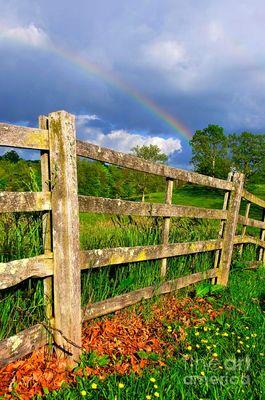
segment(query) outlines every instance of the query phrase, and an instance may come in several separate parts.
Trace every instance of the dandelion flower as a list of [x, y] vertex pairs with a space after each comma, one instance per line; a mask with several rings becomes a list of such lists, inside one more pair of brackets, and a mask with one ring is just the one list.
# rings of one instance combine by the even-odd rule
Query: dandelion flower
[[241, 350], [239, 349], [237, 349], [237, 353], [241, 353]]
[[158, 389], [158, 385], [154, 384], [154, 389]]
[[257, 335], [258, 334], [254, 333], [250, 336], [255, 337], [257, 337]]
[[228, 337], [228, 333], [227, 332], [223, 332], [225, 333], [222, 333], [223, 338], [224, 337]]
[[249, 340], [251, 338], [248, 336], [246, 336], [246, 340]]
[[206, 332], [207, 330], [208, 332], [208, 327], [204, 326], [203, 330]]
[[151, 400], [151, 395], [146, 395], [146, 400]]
[[158, 398], [159, 397], [160, 397], [159, 393], [158, 392], [154, 392], [154, 396]]
[[154, 383], [155, 381], [156, 383], [156, 379], [153, 377], [151, 377], [150, 380], [150, 382]]
[[199, 336], [199, 332], [197, 332], [199, 331], [195, 332], [195, 336]]
[[199, 350], [200, 346], [199, 344], [198, 344], [196, 344], [196, 348], [198, 348]]
[[124, 388], [125, 385], [124, 384], [120, 382], [118, 385], [118, 386], [120, 389]]
[[201, 343], [208, 343], [208, 340], [202, 339], [201, 338]]
[[239, 342], [242, 346], [243, 342], [243, 341], [239, 341]]
[[237, 336], [238, 339], [241, 339], [241, 336]]
[[205, 376], [205, 372], [203, 371], [201, 371], [200, 374], [201, 376]]
[[217, 353], [213, 353], [213, 357], [216, 358], [218, 357], [218, 354]]
[[211, 346], [206, 346], [207, 350], [210, 350], [211, 348]]
[[218, 326], [216, 329], [216, 331], [219, 331], [220, 330]]
[[80, 393], [82, 397], [83, 395], [83, 397], [86, 396], [87, 392], [84, 390], [83, 389]]
[[98, 387], [96, 383], [92, 383], [91, 386], [92, 389], [97, 389], [97, 387]]
[[222, 369], [223, 369], [223, 365], [222, 367], [221, 365], [217, 368]]
[[216, 348], [218, 346], [215, 344], [213, 344], [213, 347]]
[[187, 350], [191, 351], [192, 350], [192, 346], [188, 346], [187, 349]]

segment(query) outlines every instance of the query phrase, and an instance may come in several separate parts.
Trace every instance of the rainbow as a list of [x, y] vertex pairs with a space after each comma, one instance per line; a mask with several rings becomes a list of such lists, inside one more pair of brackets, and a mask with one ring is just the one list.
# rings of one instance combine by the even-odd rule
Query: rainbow
[[[189, 141], [192, 137], [192, 132], [179, 120], [175, 118], [154, 102], [116, 76], [114, 72], [110, 72], [104, 69], [100, 66], [89, 61], [78, 54], [51, 43], [39, 46], [43, 49], [59, 56], [77, 66], [87, 73], [92, 74], [96, 76], [125, 93], [136, 102], [164, 122], [185, 139]], [[22, 37], [22, 39], [16, 38], [16, 41], [19, 41], [28, 44]]]

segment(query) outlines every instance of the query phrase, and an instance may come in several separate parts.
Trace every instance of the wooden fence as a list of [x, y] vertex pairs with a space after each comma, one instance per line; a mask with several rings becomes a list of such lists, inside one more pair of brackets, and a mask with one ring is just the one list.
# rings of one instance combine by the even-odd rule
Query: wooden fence
[[[81, 322], [104, 315], [158, 294], [164, 294], [210, 278], [222, 285], [227, 284], [234, 245], [241, 245], [251, 242], [259, 247], [258, 261], [262, 263], [265, 259], [265, 213], [262, 221], [249, 218], [250, 203], [254, 203], [265, 209], [265, 202], [247, 191], [243, 188], [244, 176], [239, 173], [230, 174], [228, 180], [218, 179], [196, 173], [146, 161], [133, 156], [76, 140], [74, 116], [61, 110], [39, 118], [39, 130], [0, 123], [0, 146], [35, 149], [41, 150], [42, 192], [0, 192], [0, 213], [43, 211], [44, 254], [32, 258], [0, 263], [0, 289], [11, 287], [31, 277], [44, 278], [44, 296], [52, 301], [47, 301], [46, 312], [49, 322], [36, 325], [0, 342], [0, 367], [28, 354], [35, 349], [47, 344], [52, 332], [52, 339], [58, 349], [69, 357], [69, 362], [78, 359], [81, 349]], [[161, 275], [165, 276], [167, 265], [167, 258], [172, 257], [210, 251], [216, 252], [213, 268], [205, 272], [199, 272], [157, 285], [144, 288], [89, 305], [81, 310], [81, 297], [80, 278], [81, 270], [141, 261], [157, 259], [161, 259]], [[167, 184], [165, 204], [142, 203], [123, 200], [86, 196], [78, 196], [76, 159], [77, 155], [131, 169], [165, 177]], [[79, 212], [89, 212], [144, 216], [164, 218], [161, 245], [147, 246], [109, 248], [83, 251], [79, 250]], [[173, 181], [177, 180], [225, 190], [223, 210], [174, 205], [172, 201]], [[220, 220], [219, 239], [169, 244], [170, 217], [180, 217], [203, 218]], [[246, 226], [260, 228], [260, 239], [246, 235]], [[240, 206], [242, 197], [248, 202], [245, 216], [239, 215]], [[237, 236], [237, 224], [243, 225], [242, 235]]]

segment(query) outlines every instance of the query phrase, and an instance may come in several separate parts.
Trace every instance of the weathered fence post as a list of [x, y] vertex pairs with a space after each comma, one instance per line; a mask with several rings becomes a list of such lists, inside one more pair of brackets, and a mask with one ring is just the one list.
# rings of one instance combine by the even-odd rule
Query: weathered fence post
[[75, 120], [74, 116], [64, 111], [49, 113], [49, 134], [50, 156], [51, 182], [52, 225], [53, 239], [54, 269], [54, 314], [55, 342], [59, 348], [65, 352], [68, 356], [74, 360], [78, 360], [80, 354], [81, 340], [81, 298], [80, 277], [79, 254], [79, 213], [77, 191], [76, 139], [75, 130]]
[[[49, 151], [41, 150], [41, 167], [42, 187], [42, 191], [46, 192], [50, 191], [50, 176], [49, 155]], [[51, 220], [51, 213], [46, 211], [43, 215], [43, 238], [44, 254], [50, 253], [52, 250]], [[50, 322], [53, 316], [52, 303], [52, 299], [53, 295], [52, 290], [52, 277], [44, 278], [44, 291], [45, 311], [46, 317]], [[44, 129], [48, 129], [48, 116], [39, 116], [39, 128]]]
[[[249, 217], [251, 202], [247, 202], [245, 213], [245, 218], [248, 218]], [[242, 236], [245, 236], [246, 234], [247, 225], [243, 225], [242, 232]], [[242, 256], [244, 247], [244, 246], [243, 242], [240, 246], [239, 251], [240, 256]]]
[[[258, 259], [260, 261], [265, 262], [265, 252], [264, 248], [260, 248], [259, 250], [259, 254]], [[265, 239], [265, 229], [261, 229], [260, 236], [260, 238], [263, 242]], [[262, 219], [265, 223], [265, 209], [263, 209], [263, 215]]]
[[238, 218], [240, 209], [242, 193], [244, 182], [244, 174], [235, 172], [233, 176], [232, 183], [233, 181], [233, 188], [230, 194], [227, 219], [225, 225], [223, 239], [223, 246], [221, 252], [220, 262], [219, 267], [217, 271], [217, 283], [223, 285], [227, 285], [229, 274], [232, 256], [234, 243], [234, 238], [236, 234]]
[[[162, 234], [162, 243], [163, 245], [167, 245], [169, 241], [170, 218], [171, 217], [164, 217], [163, 221]], [[174, 181], [173, 179], [167, 178], [167, 186], [166, 191], [165, 204], [170, 205], [172, 204], [172, 198]], [[167, 258], [165, 258], [161, 260], [161, 275], [163, 278], [166, 274], [167, 266]]]

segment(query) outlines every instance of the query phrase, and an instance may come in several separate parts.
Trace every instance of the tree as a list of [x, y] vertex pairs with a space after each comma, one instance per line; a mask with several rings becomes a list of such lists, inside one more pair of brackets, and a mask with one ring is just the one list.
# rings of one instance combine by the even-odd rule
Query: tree
[[201, 130], [197, 130], [194, 135], [190, 142], [192, 148], [192, 152], [193, 156], [191, 161], [194, 166], [195, 171], [204, 174], [220, 178], [226, 178], [228, 173], [230, 169], [230, 161], [228, 155], [228, 138], [225, 136], [223, 128], [217, 125], [208, 125], [208, 127]]
[[231, 151], [231, 157], [233, 166], [239, 171], [244, 173], [247, 178], [249, 178], [255, 174], [264, 174], [264, 169], [265, 139], [265, 135], [260, 135], [245, 131], [239, 135], [233, 134], [229, 136], [229, 143]]
[[136, 156], [152, 162], [159, 163], [166, 163], [168, 160], [168, 156], [164, 153], [161, 150], [157, 145], [153, 145], [152, 144], [148, 145], [145, 145], [141, 146], [137, 145], [137, 146], [132, 148], [131, 150], [132, 154]]
[[8, 151], [1, 157], [4, 160], [9, 161], [13, 163], [17, 163], [20, 159], [20, 158], [16, 151], [12, 150]]
[[[157, 145], [149, 145], [137, 146], [131, 149], [132, 154], [140, 158], [156, 163], [166, 163], [168, 160], [168, 156], [164, 153], [161, 150]], [[145, 200], [145, 196], [146, 190], [151, 183], [152, 188], [153, 187], [161, 186], [161, 178], [159, 177], [153, 176], [149, 174], [134, 172], [135, 178], [139, 188], [142, 194], [142, 202], [146, 201]]]

